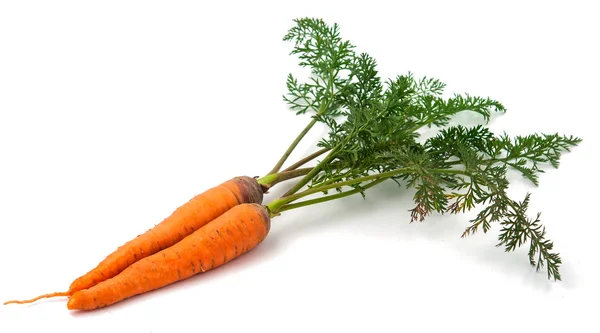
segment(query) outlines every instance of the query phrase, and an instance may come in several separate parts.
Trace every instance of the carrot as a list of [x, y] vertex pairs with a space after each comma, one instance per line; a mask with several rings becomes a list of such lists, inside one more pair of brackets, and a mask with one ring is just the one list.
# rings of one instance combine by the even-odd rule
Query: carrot
[[265, 207], [258, 204], [251, 203], [236, 206], [185, 238], [176, 244], [155, 254], [144, 258], [129, 266], [118, 275], [99, 283], [88, 289], [78, 291], [71, 296], [67, 304], [68, 309], [75, 310], [91, 310], [113, 304], [136, 295], [151, 291], [185, 279], [220, 266], [236, 258], [254, 248], [265, 239], [270, 229], [270, 216]]
[[178, 208], [168, 217], [154, 227], [126, 243], [110, 254], [92, 270], [72, 282], [68, 291], [42, 295], [30, 300], [22, 301], [9, 301], [4, 304], [16, 303], [20, 304], [33, 302], [42, 298], [61, 296], [71, 296], [77, 291], [89, 288], [107, 279], [114, 277], [130, 265], [146, 257], [156, 253], [175, 244], [198, 229], [235, 206], [244, 203], [261, 203], [263, 198], [263, 188], [254, 178], [244, 176], [233, 178], [196, 196]]

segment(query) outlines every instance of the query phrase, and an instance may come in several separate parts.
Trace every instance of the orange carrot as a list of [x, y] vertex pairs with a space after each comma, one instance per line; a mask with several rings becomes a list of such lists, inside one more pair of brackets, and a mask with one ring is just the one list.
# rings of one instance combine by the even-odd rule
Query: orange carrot
[[244, 176], [231, 179], [196, 196], [178, 208], [168, 217], [151, 229], [126, 243], [109, 255], [92, 270], [72, 282], [68, 291], [42, 295], [30, 300], [22, 301], [9, 301], [4, 304], [17, 303], [29, 303], [44, 298], [59, 296], [71, 296], [77, 291], [89, 288], [107, 279], [114, 277], [130, 265], [143, 258], [147, 257], [171, 246], [202, 227], [206, 224], [224, 213], [234, 206], [245, 203], [261, 203], [263, 198], [263, 187], [253, 178]]
[[174, 245], [157, 253], [140, 260], [128, 267], [115, 277], [106, 280], [88, 289], [78, 291], [71, 296], [67, 304], [68, 309], [91, 310], [113, 304], [136, 295], [151, 291], [215, 268], [224, 264], [252, 249], [264, 240], [270, 229], [270, 217], [265, 207], [258, 204], [242, 204], [232, 208], [228, 211]]
[[244, 203], [261, 203], [263, 195], [262, 189], [255, 179], [248, 177], [237, 177], [210, 189], [196, 196], [175, 210], [172, 214], [157, 225], [143, 234], [138, 236], [119, 248], [111, 254], [95, 268], [73, 282], [69, 289], [71, 293], [88, 288], [104, 280], [115, 276], [131, 264], [143, 258], [153, 254], [178, 242], [185, 237], [227, 211], [233, 206]]

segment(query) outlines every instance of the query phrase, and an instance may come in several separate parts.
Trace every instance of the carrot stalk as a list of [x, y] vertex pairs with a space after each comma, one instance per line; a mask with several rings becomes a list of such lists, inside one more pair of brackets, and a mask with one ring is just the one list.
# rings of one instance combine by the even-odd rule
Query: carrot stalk
[[325, 153], [329, 151], [331, 149], [326, 147], [319, 150], [305, 157], [291, 165], [282, 171], [283, 172], [295, 170], [301, 166], [320, 156]]
[[208, 271], [226, 263], [254, 248], [265, 239], [270, 229], [270, 217], [265, 207], [258, 204], [249, 203], [235, 206], [228, 211], [174, 245], [157, 253], [146, 257], [129, 266], [118, 275], [99, 283], [91, 288], [78, 291], [71, 296], [67, 304], [68, 309], [91, 310], [113, 304], [136, 295], [151, 291], [188, 278], [200, 273]]
[[263, 188], [264, 193], [268, 193], [268, 190], [273, 186], [281, 182], [303, 176], [309, 173], [313, 168], [301, 168], [299, 169], [290, 170], [286, 171], [282, 171], [274, 174], [270, 174], [259, 179], [258, 178], [258, 182]]
[[278, 172], [281, 168], [287, 159], [300, 142], [304, 137], [317, 122], [317, 118], [313, 118], [309, 123], [300, 133], [295, 139], [275, 165], [268, 174], [274, 174]]

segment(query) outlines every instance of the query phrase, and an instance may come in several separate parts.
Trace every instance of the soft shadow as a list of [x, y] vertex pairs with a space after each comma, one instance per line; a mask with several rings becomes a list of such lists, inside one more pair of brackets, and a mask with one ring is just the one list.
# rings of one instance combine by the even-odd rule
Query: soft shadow
[[91, 311], [77, 310], [68, 310], [70, 311], [70, 315], [76, 318], [88, 318], [101, 316], [107, 313], [111, 315], [116, 315], [110, 310], [114, 309], [112, 307], [108, 307], [106, 308], [102, 308]]
[[[325, 204], [322, 209], [303, 209], [284, 221], [273, 221], [275, 231], [270, 237], [275, 238], [284, 245], [295, 239], [318, 233], [323, 228], [344, 228], [351, 227], [363, 229], [366, 235], [372, 234], [377, 237], [385, 237], [408, 242], [417, 239], [432, 242], [442, 242], [459, 256], [469, 258], [479, 265], [485, 265], [502, 274], [508, 279], [520, 279], [523, 285], [541, 292], [549, 292], [555, 282], [547, 279], [547, 272], [543, 269], [538, 272], [529, 263], [527, 256], [527, 245], [507, 254], [502, 247], [496, 247], [498, 230], [497, 224], [486, 235], [482, 232], [464, 238], [460, 237], [467, 226], [470, 216], [466, 214], [432, 214], [423, 222], [410, 222], [410, 215], [408, 211], [414, 204], [412, 197], [414, 191], [402, 188], [390, 181], [368, 190], [364, 201], [359, 195], [338, 200]], [[572, 287], [576, 284], [571, 267], [567, 266], [562, 267], [563, 283]], [[377, 219], [370, 219], [371, 212], [387, 212]], [[282, 216], [275, 218], [284, 220], [285, 211]], [[570, 282], [564, 283], [567, 278]]]

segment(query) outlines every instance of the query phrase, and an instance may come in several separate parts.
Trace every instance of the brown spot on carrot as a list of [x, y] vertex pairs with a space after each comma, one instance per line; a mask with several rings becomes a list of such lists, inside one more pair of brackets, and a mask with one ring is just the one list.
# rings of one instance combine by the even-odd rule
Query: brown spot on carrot
[[233, 235], [228, 227], [225, 227], [225, 231], [228, 236], [232, 239], [234, 248], [234, 257], [236, 257], [239, 255], [238, 250], [236, 238]]
[[181, 259], [180, 253], [178, 252], [176, 252], [177, 257], [180, 259]]
[[241, 176], [243, 177], [238, 177], [238, 183], [240, 187], [240, 192], [244, 195], [243, 199], [244, 199], [246, 203], [261, 203], [263, 199], [264, 190], [262, 186], [258, 183], [257, 179], [245, 176]]
[[263, 188], [259, 185], [257, 180], [250, 177], [242, 176], [233, 178], [233, 184], [225, 184], [225, 185], [235, 197], [239, 204], [246, 203], [261, 203], [263, 199]]
[[271, 222], [270, 215], [267, 208], [265, 206], [261, 205], [256, 205], [256, 208], [263, 216], [262, 222], [264, 220], [267, 233], [270, 231]]
[[189, 262], [191, 263], [192, 268], [192, 272], [194, 275], [195, 271], [195, 265], [193, 261]]
[[244, 234], [239, 226], [239, 224], [237, 223], [234, 224], [238, 230], [240, 234], [242, 240], [242, 244], [241, 254], [245, 253], [246, 251], [247, 245], [247, 241]]
[[247, 243], [245, 251], [248, 251], [250, 247], [252, 242], [253, 242], [252, 238], [251, 238], [253, 234], [248, 228], [243, 218], [239, 220], [240, 221], [243, 227], [247, 232], [248, 233]]
[[[251, 220], [253, 227], [254, 225], [255, 232], [259, 232], [257, 231], [259, 230], [253, 218], [251, 216], [250, 218], [250, 222]], [[260, 235], [258, 234], [256, 234], [257, 241], [260, 237]]]
[[177, 269], [178, 279], [181, 279], [181, 273], [179, 268]]
[[138, 260], [137, 259], [137, 255], [134, 251], [133, 257], [134, 255], [134, 259]]
[[[210, 237], [211, 241], [212, 239], [213, 244], [217, 244], [216, 245], [219, 249], [223, 255], [224, 257], [224, 262], [226, 262], [226, 256], [225, 254], [226, 252], [221, 245], [221, 242], [217, 242], [213, 236], [211, 234]], [[214, 259], [213, 261], [213, 268], [214, 266]]]
[[201, 270], [203, 272], [205, 272], [205, 269], [203, 264], [201, 260], [199, 260], [200, 271]]

